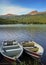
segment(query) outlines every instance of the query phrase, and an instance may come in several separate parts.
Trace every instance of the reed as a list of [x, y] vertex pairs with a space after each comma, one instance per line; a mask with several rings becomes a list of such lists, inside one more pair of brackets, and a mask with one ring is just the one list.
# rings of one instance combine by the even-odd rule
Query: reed
[[24, 62], [26, 61], [20, 63], [16, 63], [16, 62], [11, 65], [40, 65], [39, 61], [38, 60], [34, 60], [34, 61], [31, 62], [30, 60], [29, 63]]

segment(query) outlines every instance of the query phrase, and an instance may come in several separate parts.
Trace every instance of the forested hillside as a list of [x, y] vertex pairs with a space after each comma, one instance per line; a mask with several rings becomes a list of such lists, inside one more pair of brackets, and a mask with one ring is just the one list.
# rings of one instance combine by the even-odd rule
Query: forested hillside
[[46, 14], [45, 13], [43, 14], [31, 15], [20, 15], [14, 16], [16, 15], [12, 16], [0, 16], [0, 24], [46, 24]]

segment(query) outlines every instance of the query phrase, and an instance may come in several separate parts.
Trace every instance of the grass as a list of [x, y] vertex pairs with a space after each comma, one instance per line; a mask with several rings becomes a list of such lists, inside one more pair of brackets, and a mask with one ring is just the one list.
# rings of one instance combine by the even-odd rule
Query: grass
[[16, 62], [11, 65], [40, 65], [39, 61], [38, 60], [35, 60], [31, 62], [30, 60], [27, 64], [25, 61], [20, 63], [16, 63]]

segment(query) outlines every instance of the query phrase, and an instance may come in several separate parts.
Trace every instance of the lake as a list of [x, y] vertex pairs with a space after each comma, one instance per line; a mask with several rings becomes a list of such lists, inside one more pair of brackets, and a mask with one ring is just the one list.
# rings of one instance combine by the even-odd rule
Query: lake
[[27, 25], [17, 24], [15, 25], [0, 25], [0, 44], [1, 46], [1, 42], [5, 40], [17, 40], [19, 42], [32, 40], [38, 43], [42, 46], [43, 46], [44, 50], [45, 50], [42, 58], [41, 57], [42, 63], [46, 64], [46, 25], [37, 25], [29, 24]]

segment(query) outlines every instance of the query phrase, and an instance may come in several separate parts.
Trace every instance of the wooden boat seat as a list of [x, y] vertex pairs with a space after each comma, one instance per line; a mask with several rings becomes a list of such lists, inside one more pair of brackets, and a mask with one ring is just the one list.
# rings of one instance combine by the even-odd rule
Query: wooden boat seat
[[5, 46], [16, 45], [17, 45], [17, 42], [7, 41], [5, 41], [3, 45]]
[[23, 47], [34, 47], [34, 43], [23, 43]]
[[5, 46], [2, 48], [7, 50], [8, 49], [16, 49], [20, 47], [17, 45], [12, 45], [10, 46]]
[[16, 49], [12, 49], [3, 51], [3, 54], [10, 56], [15, 56], [22, 51], [21, 50], [20, 48]]

